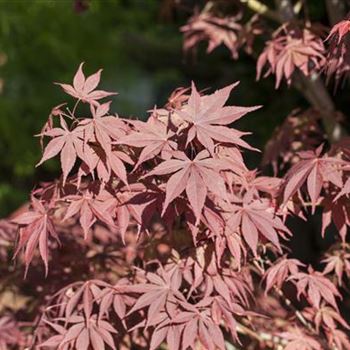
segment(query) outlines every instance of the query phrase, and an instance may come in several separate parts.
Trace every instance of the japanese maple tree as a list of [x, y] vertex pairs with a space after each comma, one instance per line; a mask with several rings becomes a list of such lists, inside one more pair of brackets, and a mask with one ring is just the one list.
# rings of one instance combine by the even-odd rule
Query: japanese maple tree
[[[44, 152], [38, 166], [52, 158], [59, 158], [62, 173], [59, 179], [37, 185], [30, 195], [29, 202], [8, 218], [0, 220], [0, 245], [1, 273], [8, 278], [0, 283], [3, 288], [32, 288], [36, 298], [20, 300], [16, 308], [8, 306], [0, 316], [0, 349], [57, 349], [61, 350], [146, 349], [192, 350], [203, 349], [350, 350], [349, 304], [350, 248], [348, 233], [350, 222], [350, 141], [324, 81], [338, 87], [347, 77], [350, 67], [350, 21], [337, 2], [327, 1], [332, 29], [310, 21], [306, 1], [276, 0], [273, 7], [257, 0], [233, 0], [230, 8], [223, 6], [223, 1], [213, 0], [193, 9], [193, 14], [182, 28], [185, 52], [193, 51], [200, 41], [208, 41], [208, 54], [221, 45], [227, 46], [232, 59], [238, 59], [242, 50], [257, 60], [257, 79], [274, 77], [276, 89], [295, 85], [310, 103], [310, 109], [291, 113], [276, 131], [263, 152], [261, 167], [250, 170], [244, 159], [246, 152], [260, 152], [246, 141], [248, 133], [238, 130], [236, 122], [251, 115], [262, 106], [241, 106], [239, 101], [229, 102], [231, 91], [239, 88], [239, 81], [215, 91], [200, 91], [193, 81], [189, 87], [175, 89], [164, 107], [150, 109], [147, 121], [126, 118], [114, 113], [109, 98], [117, 93], [99, 89], [101, 70], [86, 77], [84, 63], [79, 65], [71, 84], [55, 83], [67, 95], [67, 102], [53, 108], [46, 123], [38, 134]], [[324, 251], [310, 264], [297, 257], [290, 242], [298, 233], [290, 223], [293, 217], [307, 222], [319, 214], [323, 221], [317, 236], [326, 243]], [[15, 268], [10, 264], [11, 254], [19, 262]], [[181, 8], [182, 1], [174, 1], [173, 6]], [[261, 41], [264, 47], [254, 44]]]

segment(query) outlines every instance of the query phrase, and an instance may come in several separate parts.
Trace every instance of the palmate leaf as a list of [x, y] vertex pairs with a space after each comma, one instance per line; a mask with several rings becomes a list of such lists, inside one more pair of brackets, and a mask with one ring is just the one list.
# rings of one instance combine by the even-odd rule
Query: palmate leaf
[[252, 171], [247, 171], [242, 174], [242, 176], [237, 176], [235, 179], [235, 184], [240, 183], [243, 188], [248, 192], [251, 192], [256, 198], [260, 197], [259, 193], [268, 193], [271, 197], [275, 197], [279, 194], [279, 190], [282, 183], [281, 179], [276, 177], [258, 176], [256, 169]]
[[178, 114], [190, 125], [186, 130], [187, 139], [186, 141], [188, 145], [195, 137], [213, 156], [214, 150], [215, 142], [225, 143], [242, 147], [253, 150], [254, 149], [241, 139], [242, 136], [250, 133], [241, 132], [225, 126], [230, 124], [244, 116], [246, 114], [260, 108], [261, 106], [248, 107], [228, 106], [224, 106], [232, 90], [238, 83], [230, 85], [210, 95], [201, 96], [192, 82], [191, 94], [187, 104], [175, 111]]
[[248, 192], [240, 203], [232, 203], [223, 207], [226, 212], [224, 217], [227, 217], [227, 230], [232, 233], [239, 232], [244, 239], [251, 251], [256, 255], [260, 235], [270, 242], [281, 252], [281, 247], [279, 241], [279, 236], [286, 239], [291, 233], [281, 220], [271, 209], [269, 201], [265, 199], [257, 200], [252, 200], [251, 196]]
[[70, 95], [77, 99], [90, 104], [98, 105], [99, 103], [97, 101], [103, 98], [118, 94], [113, 92], [108, 92], [101, 90], [95, 90], [99, 83], [102, 70], [101, 69], [95, 73], [90, 76], [86, 78], [82, 70], [83, 64], [85, 63], [81, 63], [73, 79], [73, 85], [57, 83], [56, 84], [62, 87], [65, 92]]
[[152, 325], [157, 319], [160, 313], [166, 309], [170, 313], [172, 309], [171, 304], [178, 300], [185, 300], [185, 298], [179, 290], [182, 282], [182, 275], [177, 268], [167, 271], [161, 268], [158, 274], [149, 272], [145, 274], [145, 276], [147, 283], [133, 285], [129, 287], [129, 291], [142, 294], [127, 314], [131, 314], [148, 306], [147, 316], [145, 325]]
[[150, 350], [154, 350], [159, 349], [159, 347], [165, 339], [167, 346], [170, 350], [176, 350], [180, 348], [181, 336], [182, 331], [184, 327], [180, 324], [172, 324], [168, 322], [165, 322], [157, 327], [152, 334], [150, 346]]
[[151, 344], [150, 349], [154, 350], [158, 348], [161, 343], [165, 341], [170, 350], [187, 349], [196, 349], [200, 343], [205, 349], [212, 350], [220, 349], [225, 350], [225, 345], [224, 334], [220, 327], [224, 322], [226, 326], [230, 331], [234, 339], [239, 342], [236, 332], [236, 328], [237, 324], [233, 316], [232, 310], [227, 307], [224, 300], [218, 298], [206, 297], [196, 304], [190, 304], [186, 302], [182, 302], [176, 315], [170, 318], [164, 316], [155, 328], [151, 338]]
[[171, 139], [174, 135], [174, 131], [170, 130], [167, 124], [160, 121], [155, 117], [150, 116], [146, 123], [137, 122], [136, 127], [137, 131], [133, 131], [120, 139], [117, 143], [119, 144], [123, 144], [135, 147], [141, 147], [143, 148], [140, 154], [135, 169], [144, 162], [160, 154], [163, 159], [167, 159], [171, 158], [172, 151], [177, 149], [177, 143]]
[[[165, 185], [158, 186], [150, 181], [147, 181], [143, 184], [139, 183], [130, 185], [129, 187], [124, 187], [122, 193], [121, 191], [116, 194], [118, 200], [118, 204], [116, 206], [116, 210], [118, 225], [123, 237], [126, 231], [125, 230], [132, 219], [136, 220], [139, 227], [140, 232], [148, 232], [151, 228], [152, 220], [161, 216], [163, 209], [163, 205], [165, 198]], [[181, 214], [188, 207], [183, 199], [174, 205], [169, 205], [163, 214], [163, 222], [170, 233], [173, 228], [173, 224], [177, 216]]]
[[63, 175], [63, 183], [65, 183], [68, 175], [72, 169], [76, 161], [78, 155], [83, 161], [85, 159], [83, 143], [83, 132], [80, 128], [76, 128], [70, 131], [63, 117], [60, 117], [60, 122], [61, 128], [52, 128], [46, 131], [38, 136], [47, 136], [52, 138], [49, 142], [45, 148], [42, 158], [37, 165], [38, 166], [49, 159], [54, 157], [60, 153], [60, 158]]
[[310, 266], [307, 273], [303, 272], [299, 272], [290, 276], [287, 280], [292, 281], [296, 285], [298, 298], [302, 295], [306, 297], [311, 304], [317, 309], [319, 309], [322, 300], [323, 300], [330, 305], [335, 309], [338, 310], [336, 299], [336, 297], [342, 298], [341, 295], [335, 285], [327, 278], [319, 272], [315, 271], [314, 272]]
[[265, 49], [259, 57], [257, 63], [257, 80], [260, 79], [264, 67], [268, 66], [265, 77], [272, 73], [276, 75], [276, 80], [275, 89], [279, 88], [282, 79], [285, 78], [288, 84], [291, 84], [293, 73], [298, 70], [308, 77], [314, 71], [319, 71], [323, 66], [325, 62], [325, 56], [324, 58], [325, 49], [321, 38], [316, 35], [308, 29], [301, 30], [297, 28], [288, 28], [288, 26], [283, 25], [276, 31], [272, 40], [267, 42]]
[[289, 259], [284, 256], [279, 261], [274, 263], [266, 272], [264, 278], [266, 281], [265, 294], [276, 285], [280, 289], [282, 285], [290, 275], [295, 275], [299, 270], [299, 266], [304, 266], [299, 260], [295, 259]]
[[109, 348], [116, 349], [114, 336], [118, 333], [106, 316], [106, 307], [110, 305], [108, 297], [109, 291], [114, 288], [107, 283], [99, 280], [88, 280], [90, 281], [76, 283], [65, 288], [59, 293], [63, 299], [59, 298], [58, 305], [55, 305], [60, 311], [56, 317], [51, 320], [43, 320], [52, 330], [58, 333], [39, 345], [40, 348], [54, 347], [58, 349], [81, 349], [86, 350], [91, 348], [95, 350]]
[[[133, 164], [133, 162], [127, 154], [116, 150], [112, 150], [112, 142], [118, 140], [121, 136], [125, 135], [128, 128], [124, 122], [118, 117], [105, 115], [109, 110], [109, 102], [95, 107], [91, 106], [93, 117], [81, 120], [76, 127], [70, 130], [65, 120], [60, 115], [60, 122], [61, 128], [55, 127], [43, 132], [39, 136], [51, 137], [51, 139], [45, 148], [42, 158], [37, 166], [60, 153], [60, 158], [64, 184], [78, 157], [87, 167], [87, 172], [92, 172], [96, 167], [100, 178], [109, 181], [111, 170], [127, 185], [127, 176], [124, 163]], [[101, 177], [102, 167], [106, 175]]]
[[321, 205], [323, 210], [322, 213], [322, 228], [321, 233], [324, 238], [326, 230], [331, 224], [334, 224], [343, 242], [345, 242], [348, 230], [348, 226], [350, 225], [350, 208], [348, 199], [344, 196], [341, 196], [342, 193], [347, 186], [347, 184], [345, 184], [342, 190], [336, 196], [329, 194], [322, 200]]
[[108, 115], [109, 110], [110, 102], [108, 102], [101, 105], [95, 106], [91, 105], [90, 107], [93, 118], [87, 118], [80, 121], [79, 126], [84, 132], [84, 138], [85, 144], [91, 142], [98, 142], [108, 157], [110, 154], [112, 146], [112, 141], [117, 141], [121, 137], [125, 135], [128, 128], [122, 119], [112, 115]]
[[171, 93], [165, 106], [165, 109], [168, 110], [177, 109], [181, 107], [182, 105], [188, 101], [189, 95], [187, 94], [190, 90], [190, 87], [185, 88], [183, 87], [178, 87]]
[[71, 195], [64, 198], [70, 202], [63, 220], [66, 220], [74, 216], [79, 213], [79, 221], [84, 233], [85, 238], [87, 237], [89, 230], [94, 223], [98, 220], [105, 223], [110, 226], [114, 228], [114, 222], [111, 213], [111, 208], [114, 203], [114, 198], [107, 194], [107, 192], [101, 192], [99, 197], [94, 197], [94, 195], [88, 191], [85, 191], [85, 193], [78, 195]]
[[[235, 316], [245, 314], [244, 310], [239, 304], [244, 297], [241, 293], [245, 294], [245, 280], [234, 281], [234, 271], [226, 270], [223, 277], [215, 271], [215, 262], [208, 273], [199, 264], [189, 257], [176, 262], [171, 260], [164, 267], [160, 266], [154, 273], [146, 272], [142, 270], [138, 271], [140, 280], [146, 282], [128, 286], [127, 290], [133, 293], [141, 294], [128, 313], [133, 314], [146, 308], [143, 320], [133, 328], [146, 327], [153, 327], [150, 344], [150, 349], [157, 349], [163, 341], [171, 349], [178, 350], [190, 347], [194, 349], [196, 344], [201, 344], [207, 349], [224, 349], [224, 336], [220, 327], [224, 325], [234, 339], [238, 339], [237, 334]], [[198, 292], [202, 295], [198, 302], [193, 303], [193, 297], [197, 300]], [[178, 253], [174, 253], [174, 258], [179, 257]]]
[[318, 341], [302, 332], [303, 331], [298, 328], [293, 328], [286, 332], [284, 332], [279, 334], [282, 338], [288, 341], [287, 346], [283, 349], [288, 350], [322, 350], [322, 348]]
[[129, 285], [129, 281], [126, 279], [120, 279], [116, 284], [112, 286], [108, 286], [102, 290], [100, 294], [96, 298], [99, 303], [99, 319], [102, 319], [110, 313], [111, 307], [120, 320], [124, 319], [126, 315], [127, 306], [131, 298], [129, 295], [129, 291], [128, 289]]
[[207, 52], [210, 53], [217, 47], [222, 44], [226, 46], [230, 51], [233, 58], [238, 58], [238, 50], [241, 44], [241, 40], [239, 39], [239, 35], [242, 30], [242, 26], [237, 22], [238, 18], [230, 17], [221, 18], [215, 16], [209, 12], [205, 12], [198, 15], [193, 16], [185, 26], [181, 27], [181, 30], [184, 34], [184, 50], [187, 51], [192, 50], [197, 46], [200, 41], [208, 41], [208, 45]]
[[328, 342], [331, 346], [335, 346], [337, 349], [342, 350], [346, 350], [350, 348], [350, 340], [348, 334], [339, 329], [336, 329], [329, 331], [325, 334], [327, 334]]
[[78, 313], [79, 311], [83, 310], [83, 314], [86, 319], [89, 319], [92, 313], [94, 305], [101, 302], [101, 297], [105, 289], [112, 287], [107, 283], [102, 281], [96, 280], [90, 280], [83, 283], [77, 288], [71, 291], [68, 301], [63, 305], [65, 318], [68, 319], [73, 315]]
[[[90, 349], [97, 350], [103, 350], [109, 347], [114, 350], [116, 350], [115, 341], [113, 337], [117, 334], [117, 330], [108, 322], [104, 320], [97, 320], [97, 315], [92, 315], [88, 321], [82, 316], [72, 316], [64, 321], [68, 324], [65, 328], [64, 326], [46, 321], [47, 324], [58, 333], [39, 345], [40, 348], [54, 347], [58, 349], [67, 350], [79, 349], [80, 350], [86, 350]], [[58, 318], [56, 322], [65, 320], [59, 319]]]
[[226, 307], [235, 311], [236, 315], [242, 313], [242, 308], [240, 312], [237, 311], [238, 307], [237, 301], [238, 302], [248, 308], [251, 292], [251, 288], [247, 282], [246, 277], [243, 273], [239, 274], [231, 269], [222, 269], [218, 270], [214, 253], [212, 256], [210, 262], [204, 262], [206, 258], [204, 255], [206, 254], [205, 249], [197, 248], [196, 252], [197, 258], [196, 260], [190, 257], [182, 260], [184, 265], [180, 265], [184, 280], [188, 283], [190, 287], [187, 296], [203, 290], [205, 295], [212, 296], [220, 299], [221, 307], [224, 301]]
[[173, 174], [167, 182], [166, 189], [166, 195], [163, 207], [163, 215], [169, 204], [175, 199], [181, 195], [184, 189], [193, 210], [198, 224], [208, 192], [208, 191], [226, 200], [226, 190], [224, 181], [222, 177], [216, 173], [230, 166], [222, 160], [212, 158], [206, 150], [203, 150], [192, 160], [188, 158], [183, 152], [177, 152], [173, 154], [174, 158], [163, 162], [144, 177], [155, 176], [160, 176], [169, 174]]
[[327, 254], [327, 256], [323, 261], [322, 259], [322, 263], [326, 264], [326, 265], [323, 270], [323, 275], [331, 274], [335, 275], [337, 279], [338, 286], [342, 286], [344, 277], [344, 273], [346, 276], [350, 276], [350, 253], [342, 252], [334, 252], [334, 255], [330, 254]]
[[285, 177], [285, 182], [283, 198], [284, 205], [306, 182], [308, 192], [312, 206], [312, 211], [314, 212], [321, 193], [322, 188], [325, 183], [329, 182], [335, 185], [336, 187], [341, 188], [343, 184], [342, 175], [342, 170], [347, 163], [343, 160], [325, 155], [321, 156], [323, 145], [321, 145], [314, 151], [310, 151], [300, 152], [299, 154], [302, 159], [289, 170]]
[[189, 347], [195, 348], [196, 341], [199, 341], [207, 350], [214, 350], [217, 348], [221, 350], [225, 350], [225, 344], [223, 334], [218, 324], [215, 323], [212, 317], [210, 308], [207, 307], [213, 303], [213, 298], [208, 297], [203, 299], [198, 303], [194, 305], [187, 303], [182, 303], [183, 311], [173, 318], [173, 322], [176, 324], [184, 324], [185, 326], [183, 330], [182, 344], [182, 348], [185, 349]]
[[349, 18], [340, 22], [333, 27], [331, 32], [327, 39], [329, 45], [327, 55], [327, 59], [326, 64], [324, 68], [328, 83], [333, 77], [335, 84], [335, 90], [340, 86], [341, 81], [345, 81], [349, 77], [350, 67], [350, 63], [349, 56], [350, 58], [349, 47]]
[[44, 263], [46, 276], [48, 272], [48, 242], [50, 237], [59, 242], [59, 239], [52, 221], [47, 210], [41, 202], [34, 197], [31, 198], [32, 210], [23, 213], [13, 219], [12, 221], [20, 226], [19, 240], [15, 254], [16, 257], [20, 250], [24, 249], [24, 258], [26, 266], [26, 270], [25, 274], [27, 273], [29, 265], [34, 255], [36, 247], [39, 246], [40, 255]]
[[317, 332], [320, 332], [321, 327], [328, 329], [333, 330], [337, 329], [337, 324], [339, 324], [345, 329], [349, 330], [349, 326], [343, 318], [340, 313], [331, 307], [327, 306], [321, 306], [321, 308], [316, 311], [312, 308], [307, 308], [303, 310], [304, 316], [309, 320], [314, 322], [316, 327]]
[[0, 349], [2, 349], [6, 350], [11, 349], [22, 344], [24, 339], [23, 334], [22, 334], [16, 321], [10, 316], [1, 316], [0, 319]]
[[329, 34], [326, 40], [326, 41], [331, 40], [336, 40], [338, 45], [340, 44], [343, 39], [350, 31], [350, 20], [346, 19], [347, 20], [343, 20], [338, 23], [334, 25]]
[[334, 201], [340, 200], [339, 199], [340, 197], [349, 195], [350, 193], [350, 179], [348, 178], [345, 183], [344, 186], [342, 186], [341, 190], [334, 199]]

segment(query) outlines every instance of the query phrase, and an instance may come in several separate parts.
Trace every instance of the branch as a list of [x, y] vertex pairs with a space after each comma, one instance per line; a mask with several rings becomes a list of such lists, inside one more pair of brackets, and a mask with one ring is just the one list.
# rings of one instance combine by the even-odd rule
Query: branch
[[279, 14], [283, 21], [291, 21], [295, 18], [293, 6], [290, 0], [275, 0], [276, 6], [278, 10]]
[[282, 21], [278, 13], [272, 10], [266, 5], [257, 0], [240, 0], [240, 2], [254, 12], [258, 14], [280, 23]]
[[321, 114], [322, 122], [329, 140], [332, 144], [338, 141], [347, 134], [344, 128], [335, 119], [336, 112], [336, 108], [330, 95], [323, 82], [317, 74], [307, 77], [298, 71], [299, 75], [297, 73], [293, 82], [295, 87], [301, 92], [312, 106]]
[[285, 347], [288, 343], [288, 341], [276, 335], [264, 332], [257, 332], [242, 324], [237, 322], [237, 329], [236, 327], [237, 332], [241, 334], [256, 340], [261, 344], [262, 343], [268, 343], [275, 347], [280, 347], [278, 348]]
[[[308, 101], [321, 115], [323, 124], [329, 140], [332, 144], [338, 141], [347, 134], [345, 129], [335, 120], [336, 108], [330, 95], [319, 75], [315, 74], [309, 77], [307, 77], [300, 73], [294, 75], [293, 83], [296, 88], [303, 94]], [[276, 6], [282, 19], [289, 22], [295, 20], [295, 14], [293, 6], [290, 0], [275, 0]], [[332, 0], [337, 1], [339, 0]]]
[[306, 0], [299, 0], [294, 6], [293, 11], [294, 9], [294, 12], [296, 15], [300, 13], [304, 5], [304, 1]]

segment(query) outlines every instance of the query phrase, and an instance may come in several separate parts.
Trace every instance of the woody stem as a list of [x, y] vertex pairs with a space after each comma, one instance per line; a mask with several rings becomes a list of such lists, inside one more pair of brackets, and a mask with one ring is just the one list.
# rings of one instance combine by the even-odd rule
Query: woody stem
[[[300, 72], [294, 76], [293, 82], [295, 86], [304, 96], [313, 107], [320, 113], [324, 127], [330, 142], [334, 143], [338, 141], [347, 134], [345, 130], [335, 119], [336, 108], [330, 95], [323, 82], [318, 74], [313, 74], [307, 77]], [[290, 22], [295, 20], [295, 14], [293, 6], [290, 0], [275, 0], [276, 6], [283, 21]]]

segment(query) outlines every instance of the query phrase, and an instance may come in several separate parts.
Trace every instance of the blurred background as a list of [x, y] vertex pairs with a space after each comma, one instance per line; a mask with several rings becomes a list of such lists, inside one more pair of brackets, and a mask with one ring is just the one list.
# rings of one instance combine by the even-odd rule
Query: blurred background
[[[66, 100], [66, 96], [53, 82], [70, 83], [80, 62], [85, 62], [85, 73], [90, 74], [103, 67], [101, 87], [106, 90], [120, 92], [113, 100], [112, 110], [122, 116], [135, 116], [145, 118], [149, 109], [155, 105], [162, 106], [166, 101], [168, 95], [177, 87], [188, 86], [193, 79], [199, 88], [216, 89], [238, 80], [242, 83], [233, 93], [230, 102], [239, 105], [263, 105], [264, 108], [246, 117], [240, 124], [240, 129], [252, 131], [254, 135], [247, 137], [250, 143], [261, 149], [270, 137], [274, 129], [293, 109], [307, 105], [300, 94], [286, 86], [275, 92], [273, 77], [255, 84], [255, 61], [242, 53], [238, 61], [233, 61], [228, 50], [222, 47], [207, 56], [205, 43], [200, 47], [196, 56], [186, 56], [182, 50], [182, 35], [179, 30], [191, 14], [174, 8], [172, 0], [30, 0], [0, 0], [0, 215], [5, 216], [26, 200], [37, 182], [54, 179], [59, 173], [59, 164], [54, 160], [46, 163], [40, 168], [35, 167], [41, 156], [39, 140], [33, 136], [38, 133], [46, 120], [51, 108]], [[318, 0], [309, 1], [312, 18], [326, 22], [326, 12]], [[346, 114], [348, 90], [344, 88], [337, 97], [337, 102]], [[247, 155], [249, 165], [258, 166], [260, 155]]]

